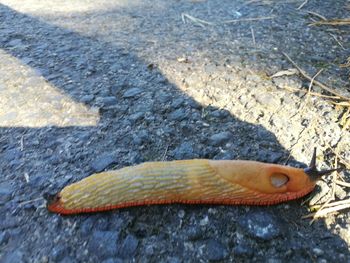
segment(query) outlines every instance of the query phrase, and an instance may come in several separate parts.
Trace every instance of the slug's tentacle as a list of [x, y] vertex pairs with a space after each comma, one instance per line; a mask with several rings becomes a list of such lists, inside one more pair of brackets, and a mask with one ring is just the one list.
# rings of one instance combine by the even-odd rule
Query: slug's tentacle
[[339, 171], [338, 172], [342, 170], [342, 168], [337, 168], [328, 170], [318, 171], [316, 165], [316, 148], [314, 148], [313, 156], [309, 166], [308, 168], [304, 169], [304, 172], [313, 180], [317, 180], [321, 178], [322, 176], [330, 174], [335, 171]]
[[76, 183], [67, 186], [55, 196], [48, 195], [48, 209], [53, 212], [64, 214], [70, 214], [101, 211], [132, 206], [158, 204], [182, 203], [187, 204], [216, 204], [239, 205], [270, 205], [302, 197], [314, 189], [316, 180], [322, 174], [329, 173], [334, 170], [324, 171], [317, 171], [315, 162], [316, 158], [314, 154], [310, 167], [304, 170], [287, 166], [250, 161], [230, 160], [209, 160], [201, 159], [165, 162], [150, 162], [131, 167], [126, 167], [119, 170], [104, 172], [92, 175]]

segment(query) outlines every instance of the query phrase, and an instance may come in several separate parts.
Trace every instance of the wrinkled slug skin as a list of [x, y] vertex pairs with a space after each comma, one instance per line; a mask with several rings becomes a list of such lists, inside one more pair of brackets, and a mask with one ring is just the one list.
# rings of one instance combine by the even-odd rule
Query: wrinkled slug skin
[[[154, 162], [144, 163], [136, 166], [123, 168], [119, 170], [104, 172], [92, 175], [78, 182], [67, 186], [56, 196], [56, 200], [47, 205], [50, 211], [65, 214], [71, 214], [87, 212], [94, 212], [139, 205], [175, 203], [183, 203], [192, 204], [201, 203], [205, 204], [254, 205], [270, 205], [297, 198], [307, 194], [314, 188], [315, 182], [310, 180], [303, 170], [286, 166], [249, 161], [220, 161], [199, 159], [197, 160], [190, 160], [163, 162]], [[271, 183], [271, 177], [277, 174], [287, 178], [287, 182], [278, 188]]]

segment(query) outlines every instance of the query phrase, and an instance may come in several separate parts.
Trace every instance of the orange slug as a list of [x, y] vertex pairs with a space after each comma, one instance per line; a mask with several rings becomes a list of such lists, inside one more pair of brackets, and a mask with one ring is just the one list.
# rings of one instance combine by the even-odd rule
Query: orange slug
[[302, 197], [312, 191], [317, 180], [323, 175], [328, 174], [336, 170], [318, 171], [315, 164], [316, 154], [316, 149], [309, 168], [303, 169], [280, 165], [252, 161], [230, 160], [214, 160], [200, 159], [164, 162], [150, 162], [130, 167], [94, 174], [80, 181], [67, 186], [62, 191], [55, 195], [46, 195], [48, 211], [63, 214], [72, 214], [94, 212], [141, 205], [181, 203], [186, 204], [214, 204], [237, 205], [271, 205]]

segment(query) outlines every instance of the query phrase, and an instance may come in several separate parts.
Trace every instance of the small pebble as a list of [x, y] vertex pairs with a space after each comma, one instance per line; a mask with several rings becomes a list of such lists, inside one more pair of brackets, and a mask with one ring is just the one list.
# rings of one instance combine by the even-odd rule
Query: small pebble
[[88, 95], [85, 95], [81, 97], [80, 101], [84, 103], [89, 103], [94, 99], [94, 95], [90, 95], [92, 94]]
[[282, 227], [283, 225], [279, 218], [268, 212], [264, 211], [251, 211], [238, 218], [238, 224], [242, 230], [254, 238], [261, 240], [268, 241], [273, 239], [281, 235], [284, 231]]
[[208, 224], [209, 223], [209, 219], [207, 215], [202, 219], [200, 221], [200, 226], [204, 226]]
[[149, 245], [151, 246], [146, 246], [145, 251], [146, 255], [149, 255], [150, 256], [154, 254], [154, 249], [153, 245]]
[[51, 251], [51, 254], [50, 259], [54, 261], [54, 262], [58, 262], [62, 260], [64, 257], [68, 256], [69, 252], [69, 248], [60, 244], [56, 244]]
[[191, 143], [187, 142], [184, 142], [176, 148], [175, 149], [173, 152], [173, 155], [176, 160], [189, 159], [196, 157], [198, 156], [194, 153], [194, 149]]
[[347, 193], [341, 186], [337, 185], [335, 187], [335, 195], [338, 199], [342, 200], [346, 198], [344, 197], [346, 197]]
[[211, 261], [217, 261], [224, 260], [229, 254], [226, 248], [219, 242], [213, 239], [211, 239], [206, 242], [206, 249], [205, 253], [208, 260]]
[[100, 263], [121, 263], [125, 262], [121, 259], [117, 258], [109, 258], [105, 260]]
[[22, 263], [27, 262], [24, 255], [21, 251], [17, 250], [15, 250], [13, 251], [5, 254], [0, 258], [0, 262], [9, 263]]
[[135, 253], [139, 243], [139, 240], [133, 235], [129, 234], [124, 240], [121, 245], [122, 246], [118, 247], [118, 254], [124, 259], [133, 257], [133, 256]]
[[0, 245], [6, 244], [8, 241], [10, 236], [8, 232], [9, 231], [4, 231], [0, 232]]
[[13, 188], [12, 184], [5, 182], [4, 182], [0, 184], [0, 204], [3, 204], [10, 200], [13, 192], [14, 190], [14, 186]]
[[80, 230], [83, 236], [89, 236], [91, 234], [95, 219], [91, 217], [87, 218], [83, 221], [84, 222], [80, 224]]
[[256, 96], [256, 99], [258, 103], [263, 104], [263, 105], [272, 109], [277, 109], [279, 107], [280, 103], [272, 94], [264, 92], [265, 93], [261, 93]]
[[175, 99], [172, 103], [171, 106], [172, 108], [177, 109], [184, 104], [184, 99], [180, 97], [180, 98]]
[[130, 98], [134, 97], [139, 94], [143, 92], [144, 91], [138, 88], [132, 88], [128, 90], [123, 94], [123, 98]]
[[178, 217], [182, 219], [182, 217], [183, 219], [185, 215], [185, 211], [181, 209], [180, 211], [179, 209], [178, 216]]
[[187, 229], [186, 233], [187, 233], [188, 240], [195, 241], [203, 238], [203, 232], [201, 230], [198, 226], [194, 226]]
[[253, 255], [254, 250], [249, 246], [245, 244], [240, 244], [236, 246], [235, 245], [233, 252], [234, 250], [234, 255], [239, 256], [245, 256], [249, 257]]
[[107, 153], [105, 154], [99, 155], [91, 164], [91, 168], [96, 172], [100, 172], [116, 161], [116, 157], [114, 153]]
[[180, 108], [176, 110], [169, 114], [168, 119], [171, 121], [179, 121], [183, 120], [188, 117], [186, 116], [188, 115], [184, 109]]
[[324, 252], [322, 249], [318, 248], [313, 248], [312, 250], [315, 255], [317, 256], [321, 256], [325, 253]]
[[214, 146], [218, 146], [222, 145], [227, 142], [233, 138], [232, 133], [228, 132], [222, 132], [212, 135], [209, 139], [209, 141], [210, 145]]
[[116, 105], [118, 102], [116, 98], [117, 97], [111, 96], [107, 97], [103, 97], [101, 101], [102, 101], [103, 106], [107, 107], [110, 106]]
[[94, 254], [99, 258], [101, 259], [110, 257], [116, 255], [117, 251], [117, 242], [119, 235], [117, 232], [109, 231], [96, 231], [92, 233], [88, 248], [89, 248], [89, 252]]
[[182, 261], [177, 257], [168, 257], [166, 261], [168, 263], [181, 263]]

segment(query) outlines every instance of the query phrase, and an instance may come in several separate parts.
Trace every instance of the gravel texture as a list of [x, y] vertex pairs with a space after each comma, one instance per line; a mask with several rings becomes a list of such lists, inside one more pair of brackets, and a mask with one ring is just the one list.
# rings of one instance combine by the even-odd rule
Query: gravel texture
[[[246, 262], [350, 262], [349, 209], [311, 224], [300, 216], [308, 213], [307, 204], [299, 200], [271, 207], [188, 206], [182, 205], [138, 207], [97, 214], [64, 217], [47, 212], [41, 197], [44, 192], [55, 193], [68, 184], [105, 169], [114, 169], [147, 161], [199, 158], [222, 159], [247, 159], [284, 164], [288, 158], [291, 166], [305, 166], [310, 160], [313, 148], [317, 146], [319, 168], [328, 168], [334, 165], [336, 149], [341, 165], [350, 160], [350, 129], [344, 129], [340, 121], [347, 109], [319, 96], [304, 96], [310, 83], [297, 75], [269, 78], [273, 73], [294, 68], [281, 52], [286, 53], [311, 76], [324, 69], [317, 79], [346, 96], [350, 97], [349, 69], [338, 66], [349, 57], [350, 26], [308, 26], [312, 21], [320, 18], [307, 12], [314, 12], [330, 18], [345, 18], [349, 13], [349, 1], [322, 1], [310, 0], [299, 10], [302, 0], [260, 1], [141, 1], [111, 0], [95, 1], [37, 1], [2, 0], [0, 4], [0, 232], [0, 262]], [[320, 182], [310, 203], [316, 204], [327, 199], [327, 188], [331, 188], [330, 177]], [[339, 199], [350, 198], [349, 188], [337, 186], [335, 195]], [[229, 20], [259, 17], [269, 19], [246, 22], [234, 22]], [[314, 85], [311, 91], [322, 94], [322, 89]], [[349, 182], [349, 172], [341, 172]]]

